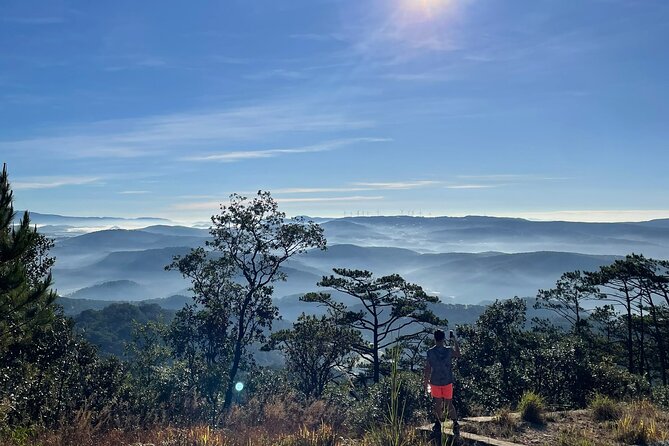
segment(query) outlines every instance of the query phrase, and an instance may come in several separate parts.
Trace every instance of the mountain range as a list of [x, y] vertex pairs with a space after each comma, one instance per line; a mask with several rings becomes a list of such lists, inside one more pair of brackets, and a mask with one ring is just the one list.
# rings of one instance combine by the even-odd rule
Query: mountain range
[[[514, 296], [534, 296], [538, 289], [551, 287], [563, 272], [574, 270], [594, 270], [632, 251], [658, 258], [669, 258], [669, 219], [634, 223], [599, 223], [539, 222], [520, 219], [487, 217], [398, 217], [350, 217], [335, 219], [319, 219], [328, 240], [327, 251], [311, 251], [291, 259], [283, 266], [289, 280], [275, 284], [276, 299], [319, 289], [316, 285], [323, 275], [330, 275], [334, 267], [366, 269], [380, 275], [399, 273], [408, 280], [419, 284], [446, 303], [474, 304]], [[168, 221], [150, 218], [124, 219], [30, 214], [34, 222], [50, 223], [40, 227], [40, 231], [55, 238], [56, 244], [51, 253], [58, 258], [53, 272], [56, 288], [61, 296], [89, 301], [136, 301], [188, 294], [189, 283], [174, 271], [164, 271], [174, 256], [186, 254], [191, 248], [203, 245], [209, 236], [207, 229], [174, 225]], [[92, 224], [137, 224], [144, 222], [158, 223], [134, 229], [106, 229], [90, 231]], [[67, 236], [61, 234], [63, 226], [68, 226]]]

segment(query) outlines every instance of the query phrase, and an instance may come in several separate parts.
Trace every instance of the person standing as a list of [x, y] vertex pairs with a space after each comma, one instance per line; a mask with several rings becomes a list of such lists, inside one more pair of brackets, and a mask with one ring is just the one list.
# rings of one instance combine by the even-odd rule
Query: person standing
[[445, 346], [445, 334], [443, 330], [437, 329], [434, 333], [435, 345], [427, 351], [427, 355], [424, 372], [424, 382], [426, 390], [430, 393], [433, 398], [434, 415], [436, 419], [433, 431], [441, 433], [441, 424], [446, 418], [446, 414], [453, 422], [453, 432], [455, 436], [459, 435], [459, 425], [457, 421], [457, 413], [452, 401], [453, 395], [453, 373], [452, 364], [453, 358], [459, 358], [460, 354], [459, 345], [451, 329], [450, 336], [453, 346]]

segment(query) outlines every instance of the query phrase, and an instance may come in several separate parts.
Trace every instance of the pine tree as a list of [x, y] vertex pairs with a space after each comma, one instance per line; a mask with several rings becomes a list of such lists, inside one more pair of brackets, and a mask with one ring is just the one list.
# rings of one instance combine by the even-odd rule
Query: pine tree
[[0, 354], [4, 352], [8, 345], [27, 337], [35, 327], [46, 324], [50, 321], [53, 315], [53, 305], [56, 295], [50, 289], [52, 282], [51, 276], [48, 272], [42, 277], [31, 277], [33, 258], [30, 254], [41, 239], [35, 228], [31, 228], [28, 211], [17, 225], [13, 224], [15, 213], [13, 207], [13, 195], [8, 178], [6, 165], [3, 165], [3, 170], [0, 176]]

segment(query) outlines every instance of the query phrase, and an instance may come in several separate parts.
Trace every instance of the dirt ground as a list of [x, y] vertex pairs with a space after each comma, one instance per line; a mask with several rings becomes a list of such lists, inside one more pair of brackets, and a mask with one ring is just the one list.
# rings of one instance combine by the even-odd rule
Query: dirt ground
[[643, 407], [630, 406], [621, 408], [620, 417], [614, 420], [604, 421], [596, 421], [591, 412], [586, 410], [546, 413], [544, 424], [532, 424], [520, 420], [519, 414], [506, 414], [486, 420], [465, 422], [462, 427], [463, 431], [525, 445], [554, 446], [587, 446], [650, 445], [669, 445], [669, 412], [655, 409], [651, 411]]

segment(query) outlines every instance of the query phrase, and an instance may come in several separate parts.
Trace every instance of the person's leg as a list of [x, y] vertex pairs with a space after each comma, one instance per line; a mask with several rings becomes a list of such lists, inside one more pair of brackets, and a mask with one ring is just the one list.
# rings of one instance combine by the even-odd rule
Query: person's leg
[[445, 407], [443, 398], [439, 398], [435, 397], [433, 398], [434, 404], [434, 414], [437, 421], [440, 422], [444, 420], [444, 409]]
[[453, 420], [457, 420], [457, 413], [455, 407], [454, 407], [452, 399], [446, 399], [445, 401], [447, 409], [447, 415], [449, 419]]

